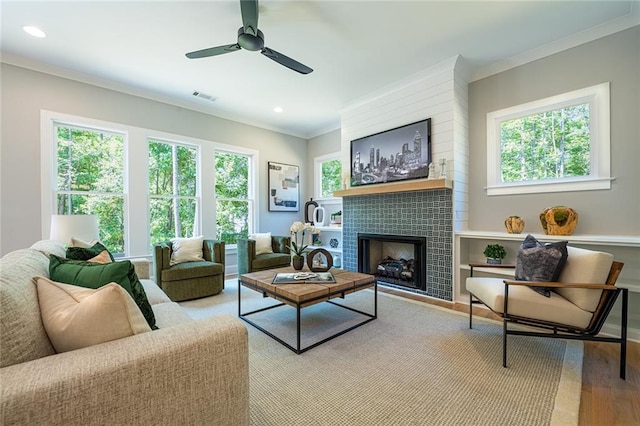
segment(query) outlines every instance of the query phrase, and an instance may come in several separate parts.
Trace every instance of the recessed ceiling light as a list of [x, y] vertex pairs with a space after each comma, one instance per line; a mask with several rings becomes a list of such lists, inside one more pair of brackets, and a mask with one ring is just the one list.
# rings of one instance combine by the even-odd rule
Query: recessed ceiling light
[[279, 106], [277, 106], [274, 108], [274, 112], [278, 113], [282, 113], [283, 112], [283, 108]]
[[23, 26], [23, 30], [27, 33], [35, 37], [40, 38], [45, 38], [46, 34], [40, 29], [34, 26]]

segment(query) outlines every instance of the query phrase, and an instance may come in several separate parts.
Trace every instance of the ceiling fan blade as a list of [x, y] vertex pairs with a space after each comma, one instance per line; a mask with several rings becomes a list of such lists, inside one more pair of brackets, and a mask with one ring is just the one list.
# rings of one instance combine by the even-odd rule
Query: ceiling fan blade
[[264, 47], [261, 51], [261, 53], [269, 58], [282, 65], [288, 68], [298, 72], [302, 74], [309, 74], [314, 70], [274, 50], [267, 47]]
[[236, 43], [232, 44], [214, 47], [200, 50], [192, 52], [186, 54], [187, 58], [192, 59], [202, 58], [219, 55], [236, 51], [242, 48]]
[[242, 23], [243, 21], [244, 32], [250, 34], [254, 36], [258, 35], [258, 0], [240, 0], [241, 7]]

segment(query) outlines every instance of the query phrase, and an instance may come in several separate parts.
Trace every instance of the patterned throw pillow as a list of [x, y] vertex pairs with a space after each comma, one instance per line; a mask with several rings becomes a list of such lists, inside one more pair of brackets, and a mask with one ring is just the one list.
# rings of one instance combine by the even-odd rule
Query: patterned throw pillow
[[[568, 241], [564, 241], [542, 244], [533, 235], [528, 235], [520, 246], [517, 256], [515, 275], [515, 280], [526, 281], [535, 281], [544, 282], [557, 281], [565, 265], [568, 256], [567, 249], [567, 245]], [[551, 289], [547, 287], [532, 287], [533, 290], [549, 298]]]
[[138, 278], [132, 263], [128, 260], [104, 264], [67, 259], [51, 255], [49, 267], [50, 279], [58, 282], [75, 285], [82, 287], [97, 289], [109, 283], [114, 282], [120, 285], [131, 295], [147, 321], [151, 329], [157, 329], [154, 314], [143, 287]]

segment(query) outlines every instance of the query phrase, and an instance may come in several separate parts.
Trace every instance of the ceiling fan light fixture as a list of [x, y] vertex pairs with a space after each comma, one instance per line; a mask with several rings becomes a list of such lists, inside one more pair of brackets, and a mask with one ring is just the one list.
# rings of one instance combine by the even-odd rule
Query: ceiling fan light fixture
[[29, 25], [21, 27], [23, 30], [30, 35], [39, 38], [44, 38], [46, 37], [46, 33], [37, 27], [35, 26], [27, 26]]
[[235, 43], [208, 48], [186, 53], [186, 57], [190, 59], [197, 59], [220, 55], [237, 51], [242, 49], [250, 51], [260, 51], [260, 53], [272, 60], [288, 68], [301, 74], [306, 74], [311, 73], [313, 69], [291, 58], [265, 46], [264, 43], [264, 34], [258, 28], [258, 15], [259, 13], [258, 0], [240, 0], [242, 20], [243, 26], [238, 29], [237, 34], [237, 42]]

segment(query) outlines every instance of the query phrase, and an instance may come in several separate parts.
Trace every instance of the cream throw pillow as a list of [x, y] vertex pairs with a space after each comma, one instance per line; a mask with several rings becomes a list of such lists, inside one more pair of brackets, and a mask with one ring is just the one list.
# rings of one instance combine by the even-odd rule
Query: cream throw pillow
[[203, 243], [204, 237], [200, 235], [199, 237], [185, 238], [175, 238], [171, 239], [172, 247], [172, 253], [170, 261], [170, 265], [173, 265], [185, 262], [199, 261], [203, 261]]
[[256, 241], [256, 255], [271, 253], [273, 253], [271, 232], [266, 233], [260, 233], [250, 234], [249, 238]]
[[77, 349], [146, 332], [152, 331], [142, 313], [132, 298], [125, 289], [116, 283], [110, 283], [97, 289], [91, 289], [52, 281], [44, 277], [35, 277], [36, 281], [40, 310], [44, 327], [53, 346], [58, 353]]

